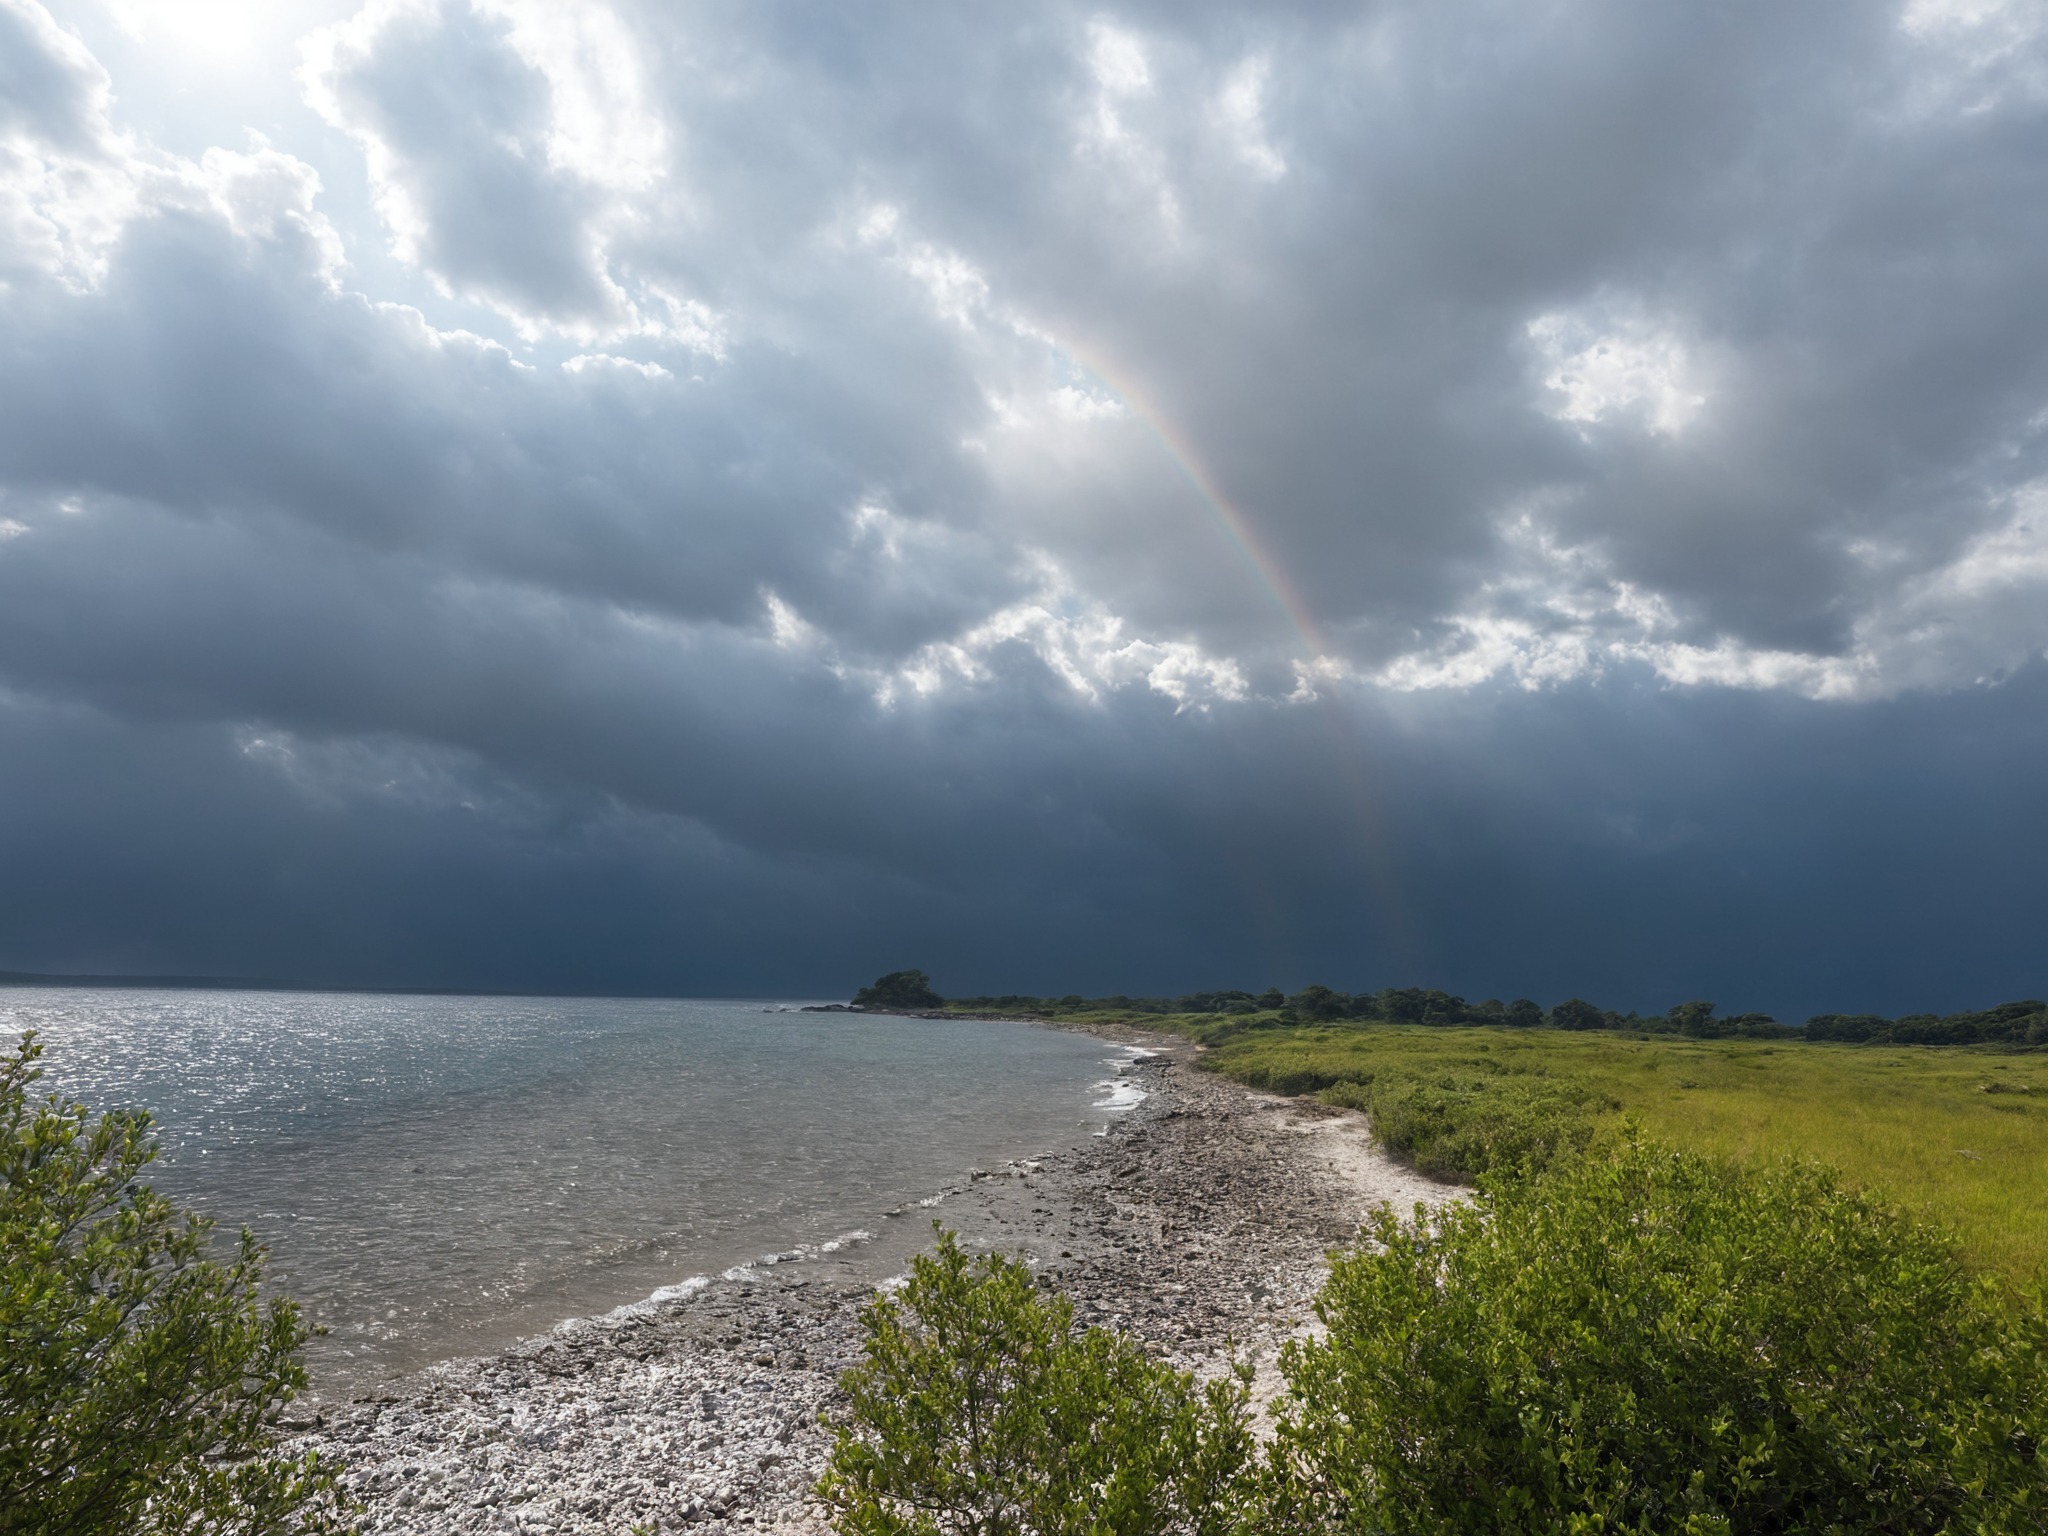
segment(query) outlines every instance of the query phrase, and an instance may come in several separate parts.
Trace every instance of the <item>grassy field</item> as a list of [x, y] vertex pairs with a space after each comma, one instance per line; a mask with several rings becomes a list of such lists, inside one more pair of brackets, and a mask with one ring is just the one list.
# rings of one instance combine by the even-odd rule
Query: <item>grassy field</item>
[[1253, 1085], [1373, 1110], [1397, 1152], [1441, 1175], [1469, 1174], [1500, 1155], [1550, 1157], [1582, 1143], [1585, 1135], [1635, 1118], [1650, 1134], [1688, 1148], [1743, 1158], [1805, 1157], [1831, 1164], [1856, 1186], [1882, 1191], [1900, 1205], [1957, 1230], [1975, 1263], [2023, 1282], [2048, 1282], [2048, 1054], [1970, 1047], [1903, 1047], [1680, 1039], [1532, 1030], [1365, 1025], [1304, 1026], [1234, 1033], [1210, 1020], [1173, 1020], [1184, 1033], [1217, 1041], [1204, 1064]]

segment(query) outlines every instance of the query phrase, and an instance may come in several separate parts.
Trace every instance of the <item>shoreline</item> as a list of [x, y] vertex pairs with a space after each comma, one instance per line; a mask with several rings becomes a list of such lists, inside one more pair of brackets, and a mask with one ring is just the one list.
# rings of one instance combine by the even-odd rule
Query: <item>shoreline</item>
[[877, 1270], [930, 1246], [929, 1217], [944, 1221], [972, 1251], [1000, 1248], [1021, 1258], [1074, 1301], [1078, 1322], [1118, 1326], [1176, 1365], [1207, 1375], [1238, 1354], [1252, 1360], [1260, 1401], [1278, 1388], [1273, 1366], [1281, 1342], [1307, 1325], [1327, 1250], [1349, 1240], [1370, 1204], [1439, 1203], [1457, 1193], [1391, 1161], [1366, 1141], [1362, 1116], [1257, 1092], [1197, 1070], [1187, 1041], [1124, 1027], [1073, 1031], [1146, 1050], [1121, 1072], [1148, 1095], [1079, 1147], [972, 1173], [927, 1200], [886, 1213], [887, 1230], [839, 1249], [777, 1256], [678, 1284], [603, 1317], [573, 1320], [494, 1355], [444, 1361], [345, 1404], [296, 1404], [316, 1411], [287, 1422], [296, 1444], [345, 1458], [366, 1533], [498, 1532], [556, 1536], [625, 1529], [808, 1532], [826, 1529], [808, 1496], [831, 1440], [818, 1421], [860, 1350], [859, 1311], [876, 1294]]

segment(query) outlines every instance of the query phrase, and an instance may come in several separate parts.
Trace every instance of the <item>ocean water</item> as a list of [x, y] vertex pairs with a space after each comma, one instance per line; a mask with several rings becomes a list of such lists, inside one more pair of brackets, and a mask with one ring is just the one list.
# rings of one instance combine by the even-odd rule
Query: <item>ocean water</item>
[[770, 1253], [816, 1248], [881, 1225], [883, 1211], [958, 1181], [970, 1169], [1077, 1144], [1133, 1098], [1108, 1076], [1117, 1049], [1094, 1039], [1021, 1025], [802, 1013], [764, 1002], [414, 997], [385, 995], [10, 988], [0, 992], [0, 1033], [36, 1029], [44, 1044], [45, 1087], [99, 1108], [146, 1107], [158, 1115], [163, 1153], [150, 1182], [233, 1229], [247, 1225], [271, 1249], [272, 1277], [330, 1331], [307, 1352], [317, 1390], [337, 1394], [442, 1357], [480, 1352]]

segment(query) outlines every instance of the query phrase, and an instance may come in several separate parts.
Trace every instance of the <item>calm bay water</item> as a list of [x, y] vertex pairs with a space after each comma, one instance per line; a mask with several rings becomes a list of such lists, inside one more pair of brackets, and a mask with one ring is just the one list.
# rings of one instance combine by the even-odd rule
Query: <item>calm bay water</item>
[[143, 1106], [158, 1113], [164, 1153], [151, 1182], [233, 1228], [246, 1224], [272, 1249], [272, 1275], [332, 1332], [308, 1351], [316, 1385], [335, 1392], [448, 1355], [481, 1351], [754, 1257], [877, 1227], [884, 1209], [928, 1194], [972, 1168], [1076, 1143], [1104, 1123], [1107, 1046], [1092, 1039], [1018, 1025], [805, 1014], [758, 1002], [464, 998], [282, 993], [13, 989], [0, 991], [0, 1031], [38, 1030], [45, 1046], [46, 1087], [100, 1108]]

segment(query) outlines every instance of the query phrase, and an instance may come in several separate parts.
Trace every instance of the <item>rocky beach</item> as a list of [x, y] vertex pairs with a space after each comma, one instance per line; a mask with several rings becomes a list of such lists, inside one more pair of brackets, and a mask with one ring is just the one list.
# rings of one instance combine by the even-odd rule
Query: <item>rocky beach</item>
[[1105, 1037], [1141, 1048], [1123, 1072], [1142, 1098], [1086, 1145], [977, 1171], [833, 1245], [772, 1255], [600, 1318], [574, 1321], [494, 1356], [443, 1363], [347, 1403], [306, 1402], [291, 1427], [301, 1443], [345, 1459], [366, 1532], [515, 1532], [546, 1536], [651, 1530], [812, 1532], [825, 1526], [809, 1495], [830, 1442], [820, 1416], [833, 1406], [838, 1376], [860, 1353], [859, 1311], [944, 1222], [969, 1246], [1017, 1255], [1074, 1300], [1080, 1320], [1123, 1329], [1175, 1364], [1205, 1373], [1249, 1357], [1262, 1398], [1276, 1391], [1278, 1346], [1307, 1325], [1327, 1250], [1348, 1240], [1372, 1204], [1440, 1203], [1454, 1192], [1390, 1161], [1371, 1146], [1360, 1117], [1254, 1092], [1197, 1070], [1186, 1042], [1116, 1029]]

